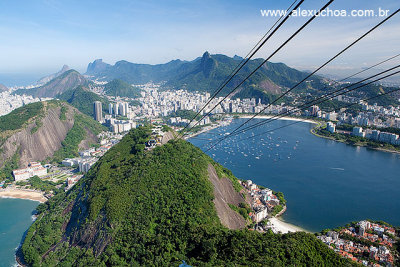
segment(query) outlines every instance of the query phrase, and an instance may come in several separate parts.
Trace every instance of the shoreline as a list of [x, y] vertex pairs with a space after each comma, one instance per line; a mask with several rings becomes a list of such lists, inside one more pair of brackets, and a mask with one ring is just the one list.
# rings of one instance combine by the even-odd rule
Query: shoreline
[[225, 124], [221, 122], [221, 123], [216, 124], [208, 126], [204, 129], [202, 129], [199, 131], [195, 133], [185, 136], [185, 140], [195, 137], [203, 133], [205, 133], [212, 130], [220, 127], [229, 125], [230, 124], [225, 125]]
[[45, 198], [43, 193], [35, 191], [31, 191], [19, 189], [11, 188], [13, 189], [1, 189], [0, 192], [0, 199], [3, 198], [23, 199], [27, 200], [36, 201], [42, 203], [46, 202], [48, 198]]
[[[195, 137], [200, 134], [205, 133], [212, 130], [223, 126], [227, 126], [227, 125], [223, 123], [219, 123], [215, 125], [208, 126], [207, 129], [203, 129], [197, 132], [190, 135], [185, 136], [185, 140]], [[309, 119], [305, 119], [292, 117], [281, 117], [276, 120], [281, 120], [296, 121], [308, 123], [313, 124], [320, 124], [318, 123], [320, 122]], [[260, 115], [262, 116], [257, 116], [256, 119], [269, 119], [275, 116], [267, 115]], [[241, 118], [245, 119], [249, 119], [252, 118], [252, 115], [238, 115], [238, 118], [233, 118], [236, 119]]]
[[[318, 124], [318, 122], [310, 119], [305, 119], [293, 117], [289, 117], [285, 116], [283, 117], [277, 118], [277, 120], [281, 120], [296, 121], [309, 123], [314, 124]], [[262, 116], [258, 116], [254, 119], [270, 119], [274, 117], [275, 116], [269, 115], [260, 115]], [[239, 118], [242, 118], [249, 119], [253, 117], [250, 115], [239, 115]]]
[[301, 232], [312, 233], [300, 227], [293, 224], [289, 223], [285, 221], [279, 217], [273, 217], [267, 220], [270, 224], [273, 231], [280, 232], [283, 234], [291, 232]]
[[320, 126], [318, 125], [317, 125], [311, 129], [310, 132], [312, 134], [317, 137], [325, 139], [330, 140], [348, 145], [356, 147], [362, 147], [373, 150], [388, 153], [400, 154], [400, 151], [393, 150], [368, 146], [369, 145], [353, 144], [352, 144], [344, 140], [336, 140], [336, 139], [332, 137], [326, 136], [321, 135], [315, 132], [315, 129]]

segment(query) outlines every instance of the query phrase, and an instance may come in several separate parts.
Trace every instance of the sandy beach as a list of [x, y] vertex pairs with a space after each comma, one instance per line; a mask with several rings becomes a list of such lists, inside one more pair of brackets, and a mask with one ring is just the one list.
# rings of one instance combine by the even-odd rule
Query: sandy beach
[[34, 191], [30, 191], [18, 189], [11, 188], [13, 189], [4, 189], [0, 190], [0, 198], [11, 198], [26, 199], [36, 201], [38, 201], [42, 203], [48, 200], [44, 197], [43, 193], [38, 192]]
[[283, 221], [278, 218], [274, 217], [275, 218], [271, 218], [268, 220], [271, 224], [273, 229], [277, 231], [276, 232], [286, 233], [291, 232], [297, 232], [301, 231], [303, 232], [307, 232], [307, 231], [299, 227], [288, 223]]
[[[277, 119], [281, 120], [298, 121], [310, 123], [314, 124], [318, 124], [317, 122], [312, 120], [299, 118], [289, 117], [280, 117]], [[267, 115], [261, 115], [254, 118], [257, 119], [269, 119], [274, 117], [275, 116]], [[240, 118], [250, 119], [254, 115], [241, 115]], [[276, 118], [277, 117], [273, 118], [276, 119]]]

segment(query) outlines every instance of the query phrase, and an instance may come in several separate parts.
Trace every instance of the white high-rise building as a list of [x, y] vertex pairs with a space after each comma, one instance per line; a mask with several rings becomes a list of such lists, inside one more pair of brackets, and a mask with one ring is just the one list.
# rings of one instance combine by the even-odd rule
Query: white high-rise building
[[336, 125], [334, 123], [330, 122], [328, 122], [327, 125], [327, 130], [332, 133], [335, 133], [336, 129]]
[[128, 115], [127, 114], [125, 103], [119, 103], [118, 105], [119, 115], [124, 116]]
[[115, 111], [114, 110], [114, 105], [111, 103], [109, 103], [109, 114], [112, 115], [113, 115]]

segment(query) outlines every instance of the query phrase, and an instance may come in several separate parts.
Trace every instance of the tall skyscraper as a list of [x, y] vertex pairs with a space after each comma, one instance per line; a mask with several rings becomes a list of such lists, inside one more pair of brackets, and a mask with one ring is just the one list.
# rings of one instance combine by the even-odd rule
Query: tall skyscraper
[[113, 111], [113, 104], [111, 103], [109, 103], [109, 114], [112, 115], [113, 115], [115, 111]]
[[126, 107], [125, 107], [124, 103], [119, 103], [118, 107], [119, 113], [121, 116], [125, 116], [127, 115], [126, 111]]
[[102, 103], [99, 101], [95, 101], [93, 105], [94, 109], [94, 119], [97, 121], [101, 122], [103, 120], [102, 115]]

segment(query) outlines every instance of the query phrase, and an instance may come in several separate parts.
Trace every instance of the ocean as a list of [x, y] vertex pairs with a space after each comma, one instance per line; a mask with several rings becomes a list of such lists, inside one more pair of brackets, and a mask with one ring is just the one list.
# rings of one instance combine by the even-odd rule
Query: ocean
[[[287, 203], [287, 211], [282, 218], [287, 222], [296, 225], [313, 232], [344, 225], [349, 222], [366, 219], [382, 220], [394, 225], [400, 225], [400, 155], [353, 146], [314, 136], [310, 132], [313, 124], [301, 122], [266, 134], [242, 141], [243, 135], [229, 138], [206, 153], [218, 162], [231, 170], [238, 178], [251, 180], [256, 183], [284, 193]], [[210, 142], [204, 139], [216, 138], [234, 130], [245, 119], [236, 119], [228, 126], [215, 129], [191, 139], [190, 142], [204, 150], [206, 144]], [[252, 130], [245, 134], [246, 137], [275, 129], [293, 123], [286, 120], [278, 120]]]
[[25, 233], [33, 222], [32, 217], [32, 213], [40, 202], [27, 200], [6, 198], [0, 198], [0, 267], [8, 267], [16, 265], [15, 254], [16, 249], [20, 244]]

